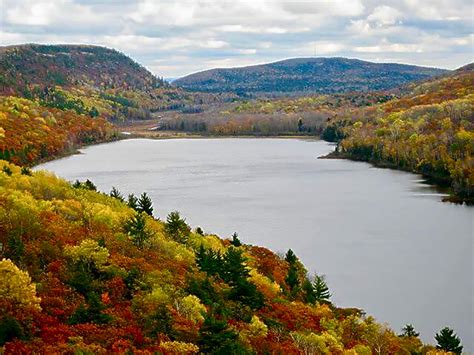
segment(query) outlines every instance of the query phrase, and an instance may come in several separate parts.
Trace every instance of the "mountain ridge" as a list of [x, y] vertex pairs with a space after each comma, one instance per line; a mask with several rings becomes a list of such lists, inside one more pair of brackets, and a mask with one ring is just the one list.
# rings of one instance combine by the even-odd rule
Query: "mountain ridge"
[[325, 93], [340, 93], [356, 91], [384, 90], [394, 88], [414, 81], [421, 80], [445, 73], [450, 72], [444, 69], [425, 67], [395, 63], [375, 63], [358, 59], [339, 57], [309, 57], [305, 58], [292, 58], [270, 63], [234, 68], [215, 68], [191, 74], [175, 80], [173, 84], [186, 90], [212, 92], [220, 91], [253, 94], [264, 93], [308, 93], [312, 92]]

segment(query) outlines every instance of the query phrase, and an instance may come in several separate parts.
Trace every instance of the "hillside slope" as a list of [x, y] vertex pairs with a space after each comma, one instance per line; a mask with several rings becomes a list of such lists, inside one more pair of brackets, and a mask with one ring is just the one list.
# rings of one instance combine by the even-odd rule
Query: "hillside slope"
[[236, 236], [231, 240], [224, 240], [197, 229], [193, 231], [177, 213], [171, 213], [165, 223], [153, 217], [150, 201], [143, 194], [138, 201], [129, 196], [128, 205], [117, 190], [110, 196], [96, 192], [91, 182], [70, 184], [46, 172], [34, 172], [0, 161], [0, 321], [0, 352], [8, 354], [52, 353], [79, 354], [131, 353], [144, 354], [192, 354], [196, 353], [229, 354], [391, 354], [426, 353], [434, 348], [422, 344], [416, 335], [399, 336], [359, 310], [338, 308], [329, 301], [330, 296], [323, 279], [310, 277], [297, 257], [289, 250], [284, 259], [262, 247], [241, 244]]
[[393, 88], [414, 81], [427, 78], [447, 72], [440, 69], [398, 64], [374, 63], [354, 59], [340, 58], [297, 58], [266, 64], [238, 68], [222, 69], [213, 69], [189, 75], [176, 80], [173, 84], [188, 90], [210, 92], [234, 92], [243, 94], [302, 93], [338, 93], [358, 91], [381, 90]]
[[165, 83], [127, 56], [115, 50], [103, 47], [84, 45], [44, 45], [29, 44], [25, 45], [0, 47], [0, 92], [9, 95], [15, 95], [36, 86], [41, 88], [59, 85], [65, 88], [76, 86], [87, 86], [97, 89], [149, 90], [165, 86]]
[[156, 77], [146, 69], [125, 55], [115, 50], [102, 47], [85, 45], [49, 45], [27, 44], [14, 46], [0, 47], [0, 94], [40, 100], [42, 105], [60, 109], [72, 110], [79, 114], [84, 114], [94, 117], [99, 116], [114, 121], [151, 118], [154, 113], [158, 111], [195, 108], [200, 105], [218, 102], [223, 98], [213, 95], [191, 94], [182, 90], [171, 87], [161, 79]]
[[458, 200], [473, 203], [474, 197], [474, 66], [470, 64], [459, 69], [450, 74], [434, 80], [430, 80], [409, 87], [408, 93], [400, 98], [378, 105], [339, 115], [331, 120], [322, 137], [332, 141], [339, 141], [337, 155], [354, 159], [369, 161], [376, 164], [420, 173], [440, 184], [451, 186]]

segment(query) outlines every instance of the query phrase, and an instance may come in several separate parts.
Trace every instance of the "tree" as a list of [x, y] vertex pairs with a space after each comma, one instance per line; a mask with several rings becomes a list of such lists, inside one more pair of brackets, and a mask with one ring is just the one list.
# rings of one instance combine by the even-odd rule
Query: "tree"
[[285, 261], [287, 261], [290, 265], [295, 264], [298, 260], [297, 256], [295, 254], [292, 250], [293, 249], [289, 249], [286, 254], [285, 257]]
[[228, 327], [226, 321], [217, 319], [210, 315], [206, 317], [206, 318], [199, 332], [199, 348], [202, 353], [217, 354], [245, 354], [245, 348], [238, 342], [238, 334]]
[[440, 332], [435, 335], [435, 338], [437, 342], [437, 348], [448, 352], [452, 352], [456, 354], [461, 354], [463, 349], [460, 338], [456, 335], [452, 329], [445, 327]]
[[288, 273], [286, 278], [285, 281], [289, 287], [291, 292], [294, 293], [298, 290], [299, 286], [299, 280], [297, 270], [295, 266], [293, 265], [292, 264], [288, 270]]
[[239, 240], [238, 235], [235, 231], [232, 236], [232, 239], [231, 244], [236, 247], [238, 247], [242, 245], [241, 241]]
[[128, 206], [136, 211], [138, 211], [138, 198], [132, 193], [128, 195], [128, 199], [127, 204]]
[[143, 193], [142, 193], [137, 203], [137, 211], [139, 212], [143, 212], [151, 216], [153, 215], [153, 209], [152, 205], [153, 205], [151, 198], [145, 192]]
[[182, 243], [186, 242], [188, 236], [191, 230], [189, 226], [186, 224], [185, 219], [181, 217], [178, 211], [172, 211], [167, 217], [165, 228], [166, 233], [172, 238], [177, 241]]
[[407, 324], [402, 328], [402, 332], [401, 336], [406, 337], [418, 337], [419, 335], [419, 333], [415, 331], [414, 326], [411, 324]]
[[325, 277], [316, 275], [313, 282], [314, 294], [317, 302], [324, 302], [322, 303], [329, 302], [331, 295], [329, 289], [325, 281]]
[[85, 189], [87, 189], [93, 191], [97, 191], [97, 187], [96, 186], [93, 182], [88, 179], [84, 182], [84, 184], [83, 185]]
[[237, 284], [239, 280], [248, 278], [250, 274], [248, 268], [245, 264], [246, 260], [243, 256], [243, 252], [235, 247], [230, 247], [225, 255], [224, 254], [223, 262], [220, 274], [224, 281], [226, 281], [230, 286]]
[[118, 199], [120, 202], [124, 202], [124, 198], [122, 194], [120, 192], [116, 187], [112, 187], [112, 189], [109, 195], [114, 198]]
[[142, 248], [147, 240], [151, 237], [150, 233], [146, 228], [146, 219], [144, 213], [138, 212], [125, 223], [124, 228], [125, 232], [129, 235], [133, 242], [137, 247]]
[[32, 282], [28, 272], [20, 270], [11, 260], [7, 259], [0, 260], [0, 299], [12, 302], [17, 307], [24, 306], [33, 307], [40, 310], [40, 299], [36, 295], [36, 287]]

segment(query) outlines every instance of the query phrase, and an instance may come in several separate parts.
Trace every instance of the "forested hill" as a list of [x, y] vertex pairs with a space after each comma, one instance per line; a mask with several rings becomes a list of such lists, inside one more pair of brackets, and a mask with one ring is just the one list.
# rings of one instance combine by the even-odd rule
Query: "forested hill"
[[408, 93], [398, 99], [392, 100], [382, 104], [335, 116], [330, 120], [322, 136], [326, 139], [338, 142], [338, 154], [349, 158], [368, 161], [380, 165], [402, 169], [420, 173], [439, 183], [449, 185], [457, 196], [456, 201], [474, 202], [474, 65], [471, 63], [445, 76], [408, 87]]
[[84, 85], [102, 89], [118, 89], [149, 90], [166, 85], [163, 81], [157, 78], [146, 69], [127, 56], [113, 49], [102, 47], [86, 45], [48, 45], [26, 44], [0, 48], [0, 91], [4, 94], [15, 94], [24, 93], [35, 86], [44, 87], [59, 85], [65, 87], [80, 86]]
[[189, 75], [174, 81], [175, 85], [189, 90], [209, 92], [235, 92], [240, 94], [329, 93], [339, 93], [359, 91], [382, 90], [394, 88], [411, 82], [428, 78], [445, 73], [446, 70], [408, 65], [388, 63], [375, 63], [353, 59], [341, 58], [297, 58], [267, 64], [236, 68], [222, 69], [213, 69]]
[[[108, 195], [96, 192], [94, 184], [89, 181], [71, 184], [44, 171], [34, 172], [0, 160], [0, 261], [0, 353], [11, 354], [323, 354], [434, 354], [435, 347], [422, 344], [412, 325], [405, 326], [400, 335], [357, 309], [339, 308], [331, 302], [331, 295], [323, 276], [309, 274], [297, 256], [289, 249], [284, 258], [262, 247], [247, 245], [236, 234], [230, 239], [221, 239], [198, 228], [192, 230], [178, 212], [169, 213], [165, 223], [153, 215], [153, 203], [146, 193], [126, 199], [115, 189]], [[449, 354], [438, 350], [435, 354]]]
[[50, 45], [26, 44], [0, 48], [0, 96], [15, 96], [39, 101], [42, 106], [74, 111], [78, 114], [85, 114], [94, 117], [98, 116], [114, 121], [151, 118], [153, 113], [166, 110], [195, 110], [202, 105], [210, 104], [225, 99], [225, 95], [215, 95], [190, 93], [178, 88], [172, 87], [124, 54], [110, 48], [86, 45]]

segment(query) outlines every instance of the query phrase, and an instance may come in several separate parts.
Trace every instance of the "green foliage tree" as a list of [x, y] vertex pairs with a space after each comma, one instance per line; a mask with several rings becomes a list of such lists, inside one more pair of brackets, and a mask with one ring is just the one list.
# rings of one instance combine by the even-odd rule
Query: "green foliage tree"
[[208, 315], [199, 331], [199, 348], [202, 353], [215, 354], [244, 354], [248, 353], [242, 345], [238, 341], [238, 334], [229, 328], [226, 321], [214, 318], [213, 315]]
[[315, 275], [314, 281], [313, 282], [314, 294], [317, 302], [320, 302], [325, 303], [329, 302], [331, 295], [324, 276]]
[[127, 204], [128, 206], [136, 211], [138, 211], [138, 198], [132, 193], [128, 195]]
[[151, 216], [153, 215], [153, 204], [151, 198], [145, 193], [147, 192], [143, 192], [138, 200], [137, 205], [137, 211], [139, 212], [143, 212]]
[[232, 236], [232, 239], [231, 244], [236, 247], [238, 247], [242, 245], [241, 241], [239, 240], [238, 235], [235, 231]]
[[153, 314], [150, 315], [145, 321], [145, 328], [150, 336], [156, 337], [160, 334], [171, 336], [173, 335], [173, 318], [171, 313], [169, 309], [164, 305], [160, 305]]
[[299, 292], [300, 286], [300, 281], [298, 273], [298, 269], [297, 265], [298, 259], [294, 252], [290, 248], [285, 255], [285, 261], [287, 261], [289, 265], [288, 272], [285, 281], [289, 288], [292, 295], [295, 296]]
[[186, 224], [185, 219], [181, 217], [178, 211], [174, 211], [168, 214], [165, 226], [165, 230], [168, 235], [175, 240], [182, 243], [186, 242], [191, 230], [189, 226]]
[[452, 352], [456, 354], [461, 354], [463, 349], [460, 338], [455, 334], [453, 330], [448, 327], [444, 327], [440, 332], [435, 335], [435, 339], [437, 342], [437, 348], [448, 352]]
[[289, 249], [286, 254], [285, 257], [285, 261], [287, 261], [290, 265], [295, 264], [298, 260], [297, 256], [295, 254], [292, 250], [293, 249]]
[[16, 338], [20, 339], [24, 337], [24, 332], [22, 327], [18, 321], [14, 318], [8, 315], [4, 315], [0, 320], [0, 346], [3, 346], [7, 342], [12, 340]]
[[232, 286], [236, 284], [241, 280], [249, 278], [249, 269], [245, 264], [246, 260], [243, 256], [243, 252], [235, 247], [230, 247], [227, 252], [224, 256], [221, 270], [220, 274], [224, 281], [225, 281]]
[[101, 301], [100, 296], [94, 292], [90, 292], [87, 296], [87, 305], [81, 304], [71, 316], [69, 320], [69, 324], [93, 323], [100, 324], [105, 324], [111, 321], [112, 317], [109, 315], [102, 312], [107, 308]]
[[116, 187], [112, 187], [111, 191], [109, 195], [114, 198], [115, 198], [121, 202], [124, 202], [124, 198], [122, 194], [120, 192]]
[[146, 220], [145, 216], [143, 212], [137, 212], [135, 215], [125, 222], [124, 228], [125, 232], [129, 235], [135, 245], [140, 248], [144, 246], [146, 242], [151, 236], [150, 232], [146, 228]]
[[418, 337], [419, 335], [419, 333], [415, 331], [415, 329], [413, 325], [411, 324], [407, 324], [402, 328], [402, 332], [401, 336], [406, 337]]

